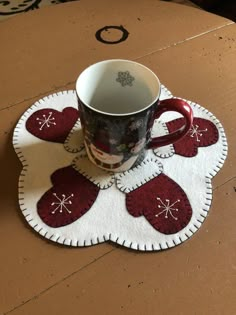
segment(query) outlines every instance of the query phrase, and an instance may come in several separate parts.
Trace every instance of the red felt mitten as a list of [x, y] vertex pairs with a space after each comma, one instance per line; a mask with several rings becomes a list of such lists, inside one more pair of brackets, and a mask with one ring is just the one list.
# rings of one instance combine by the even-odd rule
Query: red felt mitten
[[43, 222], [48, 225], [55, 228], [67, 225], [75, 221], [87, 212], [91, 207], [96, 199], [99, 192], [99, 188], [75, 170], [71, 165], [67, 167], [63, 168], [56, 171], [52, 174], [51, 179], [53, 186], [40, 199], [37, 204], [38, 213]]
[[68, 135], [79, 117], [79, 111], [74, 108], [70, 107], [66, 107], [62, 112], [52, 109], [48, 108], [39, 110], [35, 112], [27, 119], [26, 124], [26, 129], [32, 134], [40, 139], [53, 142], [64, 143]]
[[135, 217], [144, 216], [155, 229], [164, 234], [174, 234], [186, 227], [190, 220], [192, 215], [192, 209], [188, 199], [185, 193], [181, 187], [166, 175], [161, 174], [126, 195], [126, 206], [129, 213]]
[[[173, 144], [174, 145], [175, 153], [185, 157], [192, 157], [197, 155], [198, 151], [198, 147], [205, 147], [214, 144], [218, 141], [219, 137], [218, 130], [214, 124], [210, 121], [206, 119], [200, 118], [194, 118], [192, 126], [188, 133], [179, 141]], [[184, 118], [179, 118], [166, 123], [168, 129], [170, 133], [178, 129], [184, 125]]]

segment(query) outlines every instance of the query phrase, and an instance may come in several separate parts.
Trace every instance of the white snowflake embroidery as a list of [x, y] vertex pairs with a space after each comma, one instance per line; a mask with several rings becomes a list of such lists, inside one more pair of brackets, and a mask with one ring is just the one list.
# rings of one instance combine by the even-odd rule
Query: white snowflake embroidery
[[55, 214], [59, 209], [60, 214], [61, 212], [62, 214], [63, 210], [66, 210], [70, 215], [71, 211], [71, 210], [67, 208], [67, 205], [71, 205], [72, 203], [72, 201], [70, 199], [75, 195], [73, 194], [72, 194], [67, 197], [66, 196], [65, 194], [62, 194], [61, 198], [56, 195], [58, 194], [54, 193], [53, 194], [57, 200], [56, 202], [52, 202], [51, 205], [52, 206], [56, 205], [57, 206], [51, 213], [51, 214]]
[[143, 122], [142, 120], [136, 120], [138, 121], [133, 121], [129, 127], [129, 129], [133, 131], [137, 129], [142, 126]]
[[56, 125], [55, 119], [56, 118], [52, 117], [52, 112], [49, 112], [49, 114], [47, 117], [44, 113], [43, 116], [43, 118], [36, 118], [36, 119], [39, 123], [40, 127], [39, 130], [41, 130], [45, 127], [49, 128], [52, 125]]
[[120, 71], [119, 73], [118, 71], [118, 78], [115, 80], [118, 82], [120, 82], [123, 87], [127, 85], [132, 86], [135, 79], [134, 77], [130, 75], [129, 71], [125, 71], [125, 72]]
[[114, 145], [117, 144], [117, 140], [112, 138], [109, 140], [109, 143]]
[[177, 208], [172, 207], [177, 203], [181, 202], [180, 201], [179, 199], [173, 203], [171, 205], [169, 199], [165, 199], [165, 202], [163, 202], [161, 198], [157, 197], [156, 199], [159, 201], [160, 201], [161, 204], [158, 205], [158, 208], [163, 209], [162, 211], [155, 215], [155, 217], [157, 217], [164, 213], [165, 214], [165, 218], [168, 219], [168, 213], [174, 220], [178, 220], [178, 218], [173, 215], [173, 212], [177, 212], [180, 210]]
[[198, 128], [200, 127], [197, 125], [192, 125], [192, 126], [189, 131], [190, 135], [191, 138], [196, 137], [196, 141], [199, 142], [200, 142], [199, 136], [200, 137], [204, 136], [203, 135], [203, 134], [201, 133], [206, 132], [209, 130], [206, 128], [203, 130], [199, 130]]

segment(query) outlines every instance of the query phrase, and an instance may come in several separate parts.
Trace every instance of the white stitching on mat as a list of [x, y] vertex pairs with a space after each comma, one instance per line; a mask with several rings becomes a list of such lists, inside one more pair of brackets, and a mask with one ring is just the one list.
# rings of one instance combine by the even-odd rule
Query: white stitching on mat
[[162, 171], [163, 173], [163, 165], [157, 159], [153, 159], [152, 157], [148, 159], [145, 162], [153, 162], [158, 165], [160, 172], [160, 173], [158, 171], [154, 171], [154, 173], [147, 178], [150, 180], [144, 179], [130, 188], [128, 187], [121, 186], [121, 181], [122, 179], [126, 174], [141, 168], [143, 164], [147, 164], [143, 162], [145, 161], [143, 161], [138, 165], [132, 169], [119, 174], [119, 175], [116, 176], [116, 182], [119, 189], [121, 191], [125, 193], [128, 193], [140, 187], [160, 174]]
[[71, 149], [68, 144], [75, 130], [80, 124], [80, 120], [79, 117], [77, 121], [69, 133], [64, 143], [63, 144], [64, 148], [69, 152], [72, 153], [76, 153], [81, 152], [84, 148], [84, 144], [80, 145], [80, 147], [75, 149]]
[[[170, 149], [170, 152], [166, 153], [157, 154], [159, 153], [154, 151], [157, 151], [157, 149], [155, 149], [153, 151], [156, 156], [162, 158], [168, 158], [174, 155], [175, 151], [173, 144], [169, 144], [171, 145], [168, 145]], [[168, 133], [169, 135], [169, 131], [167, 126], [166, 123], [162, 123], [162, 125], [167, 135]]]
[[113, 174], [112, 177], [109, 183], [108, 184], [100, 185], [100, 183], [95, 179], [91, 176], [88, 176], [85, 171], [83, 171], [77, 166], [76, 162], [79, 158], [80, 157], [76, 157], [72, 162], [72, 164], [73, 168], [77, 170], [78, 172], [89, 180], [101, 189], [104, 190], [110, 188], [114, 183], [114, 181], [115, 179]]

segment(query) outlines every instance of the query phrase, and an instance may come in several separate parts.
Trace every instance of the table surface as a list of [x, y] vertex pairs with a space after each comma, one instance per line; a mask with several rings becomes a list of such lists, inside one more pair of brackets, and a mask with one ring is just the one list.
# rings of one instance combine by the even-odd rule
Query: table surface
[[[23, 314], [161, 314], [236, 314], [236, 231], [235, 227], [236, 169], [235, 115], [236, 73], [236, 25], [231, 21], [195, 8], [155, 0], [135, 1], [119, 0], [111, 5], [109, 0], [82, 0], [57, 6], [48, 7], [8, 19], [0, 23], [1, 57], [0, 92], [0, 129], [1, 183], [0, 238], [1, 257], [0, 268], [0, 314], [18, 315]], [[29, 227], [22, 215], [18, 205], [17, 188], [21, 165], [12, 147], [12, 133], [15, 125], [23, 112], [37, 100], [56, 91], [74, 89], [76, 77], [89, 64], [108, 58], [121, 58], [135, 60], [144, 64], [157, 73], [163, 83], [176, 95], [196, 102], [209, 109], [223, 124], [228, 138], [229, 155], [223, 168], [213, 181], [213, 200], [209, 215], [200, 230], [189, 240], [173, 249], [160, 252], [145, 253], [129, 250], [112, 243], [107, 243], [85, 248], [71, 248], [58, 245], [41, 237]], [[108, 25], [123, 25], [129, 32], [128, 39], [118, 44], [103, 44], [94, 37], [97, 30]], [[107, 41], [116, 41], [120, 36], [119, 29], [102, 34]]]

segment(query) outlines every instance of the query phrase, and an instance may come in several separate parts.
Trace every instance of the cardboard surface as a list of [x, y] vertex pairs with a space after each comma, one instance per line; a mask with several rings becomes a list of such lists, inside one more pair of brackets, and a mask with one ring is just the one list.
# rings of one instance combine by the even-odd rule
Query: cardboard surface
[[[235, 110], [236, 26], [230, 21], [207, 13], [200, 10], [152, 0], [135, 3], [135, 11], [133, 4], [123, 0], [111, 7], [107, 1], [82, 0], [64, 5], [50, 7], [4, 21], [0, 26], [0, 39], [4, 44], [0, 52], [2, 63], [0, 79], [0, 129], [1, 187], [0, 238], [1, 249], [0, 278], [0, 314], [121, 314], [223, 314], [232, 315], [236, 313], [235, 290], [236, 233], [235, 226], [235, 172]], [[176, 95], [198, 102], [214, 113], [224, 126], [229, 144], [229, 156], [223, 168], [213, 181], [214, 192], [212, 205], [209, 215], [201, 229], [192, 239], [175, 249], [158, 253], [137, 253], [108, 243], [85, 249], [75, 249], [58, 246], [41, 238], [28, 227], [21, 216], [17, 201], [17, 185], [21, 166], [12, 148], [11, 139], [13, 127], [25, 109], [41, 97], [56, 91], [74, 87], [74, 81], [81, 70], [93, 61], [115, 57], [134, 59], [152, 68], [158, 75], [163, 83]], [[116, 45], [106, 45], [96, 41], [94, 33], [103, 26], [121, 24], [131, 32], [127, 41]], [[117, 33], [108, 35], [117, 38]]]
[[[8, 19], [14, 16], [14, 15], [24, 13], [33, 10], [40, 9], [45, 6], [53, 5], [71, 1], [75, 1], [73, 0], [55, 0], [57, 1], [49, 0], [42, 0], [38, 1], [28, 0], [26, 3], [24, 0], [18, 1], [20, 0], [12, 0], [7, 2], [2, 2], [0, 6], [0, 22], [3, 20]], [[193, 7], [198, 7], [196, 4], [189, 0], [172, 0], [172, 2], [180, 4], [187, 5]]]
[[[143, 1], [138, 1], [134, 7], [133, 2], [122, 0], [116, 2], [112, 9], [108, 0], [102, 0], [98, 3], [93, 0], [82, 0], [77, 2], [73, 2], [62, 5], [46, 7], [24, 15], [19, 15], [1, 23], [0, 38], [4, 44], [1, 48], [2, 71], [5, 75], [0, 77], [0, 91], [1, 99], [0, 108], [4, 108], [35, 96], [49, 93], [59, 86], [64, 90], [68, 83], [75, 81], [79, 73], [90, 64], [100, 60], [113, 58], [136, 59], [148, 54], [152, 54], [156, 51], [164, 49], [177, 43], [224, 26], [233, 22], [201, 10], [176, 4], [153, 0]], [[95, 34], [99, 29], [110, 25], [123, 26], [129, 33], [128, 39], [117, 45], [107, 45], [96, 40]], [[122, 32], [114, 30], [103, 31], [104, 38], [111, 41], [121, 38]], [[10, 81], [14, 92], [9, 93], [8, 86]]]

